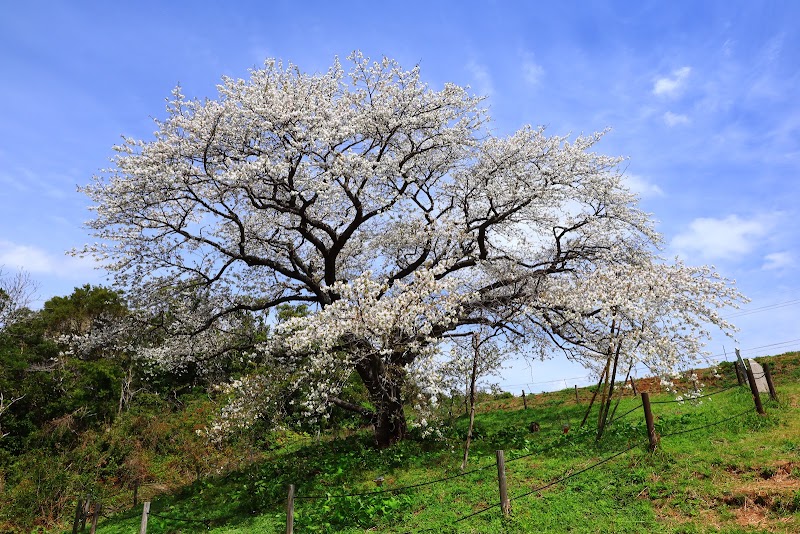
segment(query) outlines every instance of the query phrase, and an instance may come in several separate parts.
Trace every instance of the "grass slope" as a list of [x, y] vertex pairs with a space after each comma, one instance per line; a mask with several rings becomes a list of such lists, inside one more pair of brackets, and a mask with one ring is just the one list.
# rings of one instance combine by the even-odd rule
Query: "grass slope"
[[[766, 402], [767, 417], [756, 415], [749, 389], [737, 386], [692, 404], [672, 402], [673, 396], [651, 392], [657, 431], [662, 437], [658, 451], [647, 453], [646, 430], [639, 399], [629, 394], [621, 401], [616, 414], [628, 414], [614, 422], [600, 442], [595, 442], [592, 415], [584, 428], [579, 428], [591, 394], [584, 389], [577, 405], [573, 389], [529, 397], [526, 411], [520, 398], [493, 400], [480, 406], [467, 474], [460, 477], [459, 467], [467, 422], [464, 416], [443, 428], [441, 441], [408, 441], [383, 451], [372, 450], [366, 433], [316, 444], [306, 438], [275, 451], [270, 460], [220, 478], [207, 478], [185, 488], [181, 493], [154, 498], [148, 532], [278, 533], [286, 530], [285, 498], [288, 484], [296, 485], [295, 532], [308, 532], [532, 532], [705, 533], [800, 532], [800, 352], [769, 358], [781, 403]], [[100, 522], [99, 534], [137, 532], [142, 506]], [[512, 514], [506, 519], [499, 511], [495, 449], [504, 449]], [[737, 383], [730, 368], [722, 379], [705, 379], [710, 394]], [[527, 428], [535, 420], [542, 430], [532, 434]], [[373, 492], [420, 485], [403, 491]], [[643, 382], [641, 387], [654, 389], [656, 384]], [[380, 488], [373, 480], [384, 477]]]

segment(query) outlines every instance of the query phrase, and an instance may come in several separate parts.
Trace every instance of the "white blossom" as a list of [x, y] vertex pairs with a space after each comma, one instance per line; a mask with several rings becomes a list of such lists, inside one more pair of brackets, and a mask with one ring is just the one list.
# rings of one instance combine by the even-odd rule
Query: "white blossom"
[[[402, 438], [405, 424], [401, 411], [409, 379], [434, 394], [438, 379], [432, 366], [444, 335], [487, 327], [504, 332], [508, 340], [544, 354], [556, 346], [585, 363], [608, 350], [610, 321], [614, 321], [627, 356], [660, 371], [674, 367], [701, 350], [707, 323], [731, 330], [717, 310], [743, 298], [709, 268], [666, 263], [656, 255], [662, 240], [624, 183], [618, 159], [593, 152], [603, 133], [575, 138], [548, 136], [542, 128], [525, 127], [506, 137], [493, 135], [480, 99], [453, 84], [434, 90], [421, 81], [418, 68], [406, 71], [389, 58], [374, 62], [354, 52], [348, 73], [337, 60], [326, 73], [312, 75], [271, 60], [244, 79], [222, 78], [217, 100], [190, 100], [177, 88], [152, 140], [124, 139], [111, 168], [82, 189], [94, 202], [95, 218], [88, 223], [98, 240], [75, 254], [92, 254], [112, 272], [135, 308], [168, 315], [170, 334], [150, 357], [176, 361], [198, 354], [216, 354], [240, 332], [238, 325], [286, 303], [311, 305], [312, 315], [290, 321], [258, 350], [284, 353], [293, 385], [310, 387], [302, 405], [309, 414], [322, 414], [354, 371], [362, 379], [376, 408], [376, 431], [394, 433], [382, 441]], [[197, 302], [187, 297], [199, 292], [205, 297]]]

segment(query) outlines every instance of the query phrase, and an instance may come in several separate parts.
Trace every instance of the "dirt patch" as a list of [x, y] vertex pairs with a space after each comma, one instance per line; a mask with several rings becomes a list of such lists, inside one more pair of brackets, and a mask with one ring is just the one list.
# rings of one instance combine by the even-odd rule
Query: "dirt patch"
[[730, 493], [718, 499], [719, 503], [726, 505], [738, 525], [780, 532], [795, 521], [800, 510], [800, 501], [797, 497], [800, 493], [800, 479], [796, 476], [800, 471], [800, 465], [796, 462], [780, 462], [759, 470], [759, 479], [742, 483]]
[[750, 494], [777, 493], [779, 494], [790, 493], [800, 490], [800, 463], [796, 462], [780, 462], [761, 470], [759, 473], [760, 480], [757, 480], [743, 484], [740, 489], [741, 493]]
[[748, 503], [749, 499], [746, 499], [744, 506], [735, 510], [734, 513], [736, 517], [736, 523], [742, 526], [748, 526], [762, 528], [767, 527], [768, 522], [767, 511], [764, 507], [756, 505], [751, 502], [748, 507]]
[[670, 523], [677, 524], [685, 524], [694, 522], [698, 522], [706, 526], [711, 526], [717, 529], [721, 529], [724, 525], [719, 516], [714, 510], [706, 509], [698, 511], [697, 516], [693, 517], [687, 517], [671, 507], [664, 507], [657, 510], [657, 514], [660, 519], [666, 520]]
[[[730, 526], [734, 523], [740, 527], [757, 529], [761, 531], [783, 533], [795, 531], [800, 513], [800, 462], [782, 461], [755, 470], [729, 465], [722, 468], [734, 477], [734, 485], [722, 496], [703, 501], [692, 516], [687, 516], [673, 505], [664, 503], [656, 508], [659, 517], [669, 522], [679, 524], [700, 522], [704, 525], [722, 529], [726, 524]], [[639, 497], [649, 498], [648, 494]], [[740, 479], [747, 476], [747, 480]]]
[[782, 507], [780, 499], [771, 498], [770, 496], [759, 495], [752, 499], [746, 496], [741, 506], [732, 510], [737, 524], [746, 527], [753, 527], [766, 530], [770, 532], [784, 532], [789, 525], [795, 521], [792, 512], [782, 517], [776, 515], [776, 510], [779, 514], [782, 511], [774, 509]]

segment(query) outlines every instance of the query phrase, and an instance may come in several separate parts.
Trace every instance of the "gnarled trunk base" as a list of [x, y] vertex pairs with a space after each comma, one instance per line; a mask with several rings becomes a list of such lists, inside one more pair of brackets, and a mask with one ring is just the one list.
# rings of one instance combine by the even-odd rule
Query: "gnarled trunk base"
[[386, 448], [404, 439], [409, 434], [403, 407], [402, 393], [405, 377], [405, 370], [399, 367], [389, 370], [379, 358], [374, 358], [366, 358], [357, 364], [356, 369], [369, 394], [370, 400], [375, 407], [372, 419], [375, 443], [378, 448]]
[[381, 410], [377, 411], [374, 418], [374, 437], [375, 443], [378, 448], [386, 448], [402, 440], [407, 436], [408, 430], [402, 403], [391, 402]]

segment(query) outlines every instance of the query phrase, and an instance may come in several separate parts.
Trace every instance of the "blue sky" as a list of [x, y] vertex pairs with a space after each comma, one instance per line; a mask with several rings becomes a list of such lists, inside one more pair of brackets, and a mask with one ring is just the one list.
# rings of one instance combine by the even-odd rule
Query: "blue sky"
[[[580, 134], [611, 128], [598, 149], [608, 154], [627, 156], [626, 169], [630, 185], [641, 193], [644, 210], [653, 213], [666, 240], [665, 256], [679, 255], [692, 264], [714, 264], [721, 274], [734, 279], [752, 302], [731, 316], [740, 327], [739, 345], [752, 356], [800, 348], [800, 281], [797, 276], [800, 250], [796, 220], [800, 220], [800, 90], [800, 2], [708, 2], [402, 2], [389, 7], [363, 2], [28, 2], [4, 2], [0, 33], [0, 264], [7, 272], [22, 267], [41, 283], [41, 300], [70, 293], [76, 285], [104, 282], [104, 276], [88, 262], [64, 256], [64, 251], [92, 240], [81, 224], [90, 217], [87, 199], [75, 190], [108, 164], [111, 148], [123, 134], [147, 139], [155, 129], [151, 118], [162, 117], [169, 91], [179, 83], [188, 97], [213, 97], [221, 75], [244, 77], [268, 57], [280, 58], [307, 71], [325, 71], [336, 55], [343, 58], [357, 48], [370, 57], [391, 56], [408, 68], [419, 63], [423, 76], [433, 87], [448, 82], [471, 86], [475, 93], [486, 95], [496, 134], [509, 133], [526, 124], [545, 125], [551, 134]], [[500, 381], [511, 389], [537, 390], [564, 386], [548, 380], [567, 378], [569, 387], [586, 372], [557, 360], [531, 366], [517, 362]], [[719, 335], [708, 348], [714, 353], [731, 352], [735, 343]]]

